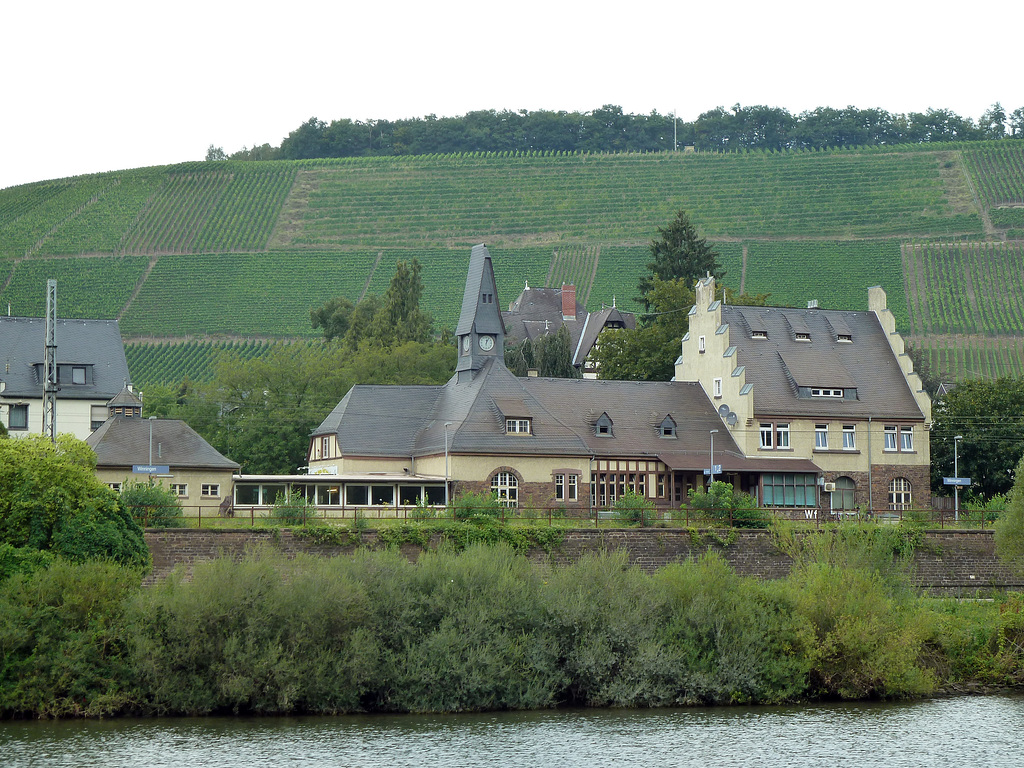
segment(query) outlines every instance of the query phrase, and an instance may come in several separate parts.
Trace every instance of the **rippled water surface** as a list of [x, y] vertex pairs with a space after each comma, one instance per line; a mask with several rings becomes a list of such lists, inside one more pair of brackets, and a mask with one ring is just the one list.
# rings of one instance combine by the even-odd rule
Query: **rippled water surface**
[[890, 768], [905, 766], [1024, 766], [1024, 697], [987, 696], [954, 698], [901, 704], [840, 704], [816, 706], [663, 710], [599, 710], [435, 716], [351, 716], [328, 718], [229, 718], [0, 723], [0, 767], [81, 766], [126, 767], [197, 766], [204, 768], [271, 766], [428, 766], [441, 768], [555, 766], [559, 768], [615, 766], [730, 766], [883, 766]]

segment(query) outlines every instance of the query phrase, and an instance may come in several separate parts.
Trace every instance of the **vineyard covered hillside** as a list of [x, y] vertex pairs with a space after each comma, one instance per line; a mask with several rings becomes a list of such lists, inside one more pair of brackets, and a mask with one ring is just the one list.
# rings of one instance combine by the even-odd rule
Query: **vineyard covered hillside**
[[1024, 327], [1024, 141], [786, 152], [614, 154], [490, 154], [256, 162], [223, 161], [131, 170], [41, 182], [0, 190], [0, 302], [15, 315], [43, 315], [46, 278], [58, 280], [58, 311], [63, 317], [118, 318], [130, 349], [133, 375], [140, 384], [205, 375], [216, 349], [185, 353], [169, 341], [188, 338], [192, 343], [313, 337], [308, 310], [339, 294], [353, 300], [385, 289], [397, 260], [416, 256], [423, 265], [425, 307], [442, 326], [455, 323], [470, 246], [487, 242], [496, 267], [500, 300], [507, 305], [523, 287], [576, 283], [578, 296], [591, 310], [612, 302], [634, 309], [637, 281], [648, 259], [647, 243], [683, 208], [721, 254], [728, 286], [751, 293], [770, 293], [772, 303], [801, 306], [815, 298], [825, 308], [864, 309], [869, 285], [883, 285], [900, 326], [944, 379], [1021, 372]]

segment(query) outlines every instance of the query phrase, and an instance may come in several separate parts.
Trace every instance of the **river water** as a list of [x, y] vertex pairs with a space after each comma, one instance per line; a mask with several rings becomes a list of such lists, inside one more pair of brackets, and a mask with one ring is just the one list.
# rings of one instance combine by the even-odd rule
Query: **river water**
[[582, 710], [472, 715], [311, 717], [307, 718], [212, 718], [47, 722], [0, 722], [0, 764], [3, 768], [46, 767], [160, 768], [164, 766], [197, 766], [201, 768], [319, 766], [345, 767], [518, 768], [553, 766], [560, 768], [729, 766], [827, 766], [831, 768], [926, 766], [977, 768], [984, 766], [1024, 766], [1024, 696], [986, 696], [949, 698], [899, 704], [859, 703], [777, 707], [652, 710]]

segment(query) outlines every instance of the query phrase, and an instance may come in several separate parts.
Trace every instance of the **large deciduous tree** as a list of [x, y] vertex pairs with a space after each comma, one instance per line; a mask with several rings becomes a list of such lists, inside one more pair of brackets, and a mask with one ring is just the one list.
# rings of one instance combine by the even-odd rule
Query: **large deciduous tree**
[[70, 435], [59, 435], [55, 443], [41, 435], [28, 435], [18, 439], [0, 439], [0, 542], [19, 548], [46, 550], [73, 560], [110, 559], [124, 565], [145, 566], [149, 561], [149, 552], [140, 527], [121, 506], [115, 493], [95, 478], [95, 454], [86, 444]]
[[959, 476], [972, 478], [972, 492], [987, 499], [1010, 490], [1013, 484], [1013, 472], [1024, 452], [1024, 380], [1005, 378], [990, 381], [976, 380], [962, 382], [934, 406], [932, 431], [930, 440], [933, 491], [943, 490], [942, 477], [953, 475], [955, 436], [961, 436], [957, 451]]

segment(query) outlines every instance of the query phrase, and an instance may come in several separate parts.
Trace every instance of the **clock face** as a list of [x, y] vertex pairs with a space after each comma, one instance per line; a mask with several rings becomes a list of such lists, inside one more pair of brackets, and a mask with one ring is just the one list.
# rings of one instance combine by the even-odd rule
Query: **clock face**
[[494, 345], [494, 337], [485, 335], [480, 337], [479, 342], [480, 348], [485, 351], [488, 351], [492, 349]]
[[463, 337], [462, 344], [462, 348], [463, 352], [468, 353], [470, 348], [471, 342], [469, 335]]

